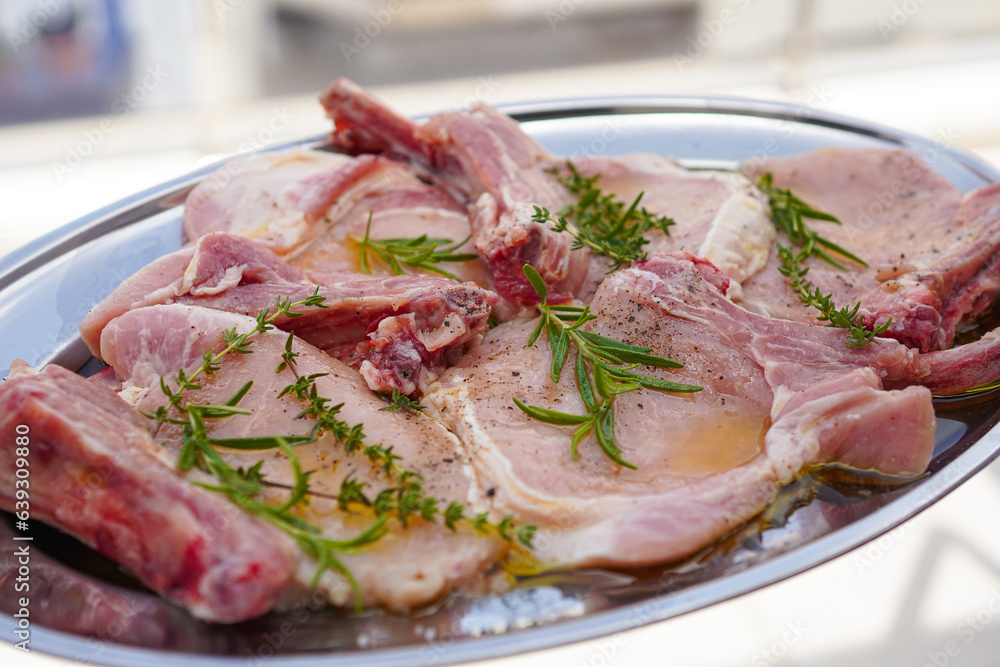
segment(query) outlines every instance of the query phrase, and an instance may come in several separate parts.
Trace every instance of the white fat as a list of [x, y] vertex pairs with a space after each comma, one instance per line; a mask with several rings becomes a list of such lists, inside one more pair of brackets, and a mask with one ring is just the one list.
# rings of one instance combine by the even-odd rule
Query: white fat
[[762, 197], [743, 176], [735, 174], [721, 174], [716, 177], [724, 181], [731, 189], [731, 196], [726, 200], [713, 220], [709, 231], [697, 253], [710, 261], [733, 281], [728, 294], [731, 300], [738, 301], [742, 298], [741, 283], [756, 273], [764, 267], [776, 234], [770, 219], [769, 207]]
[[183, 287], [182, 289], [186, 292], [196, 296], [206, 296], [218, 294], [232, 287], [238, 286], [243, 276], [243, 272], [248, 268], [246, 264], [228, 267], [222, 279], [215, 286], [200, 286], [196, 288], [192, 287], [192, 282], [194, 275], [194, 261], [189, 266], [185, 273]]
[[122, 388], [118, 393], [119, 398], [120, 398], [128, 404], [134, 407], [138, 405], [140, 400], [147, 390], [146, 387], [135, 385], [130, 385]]

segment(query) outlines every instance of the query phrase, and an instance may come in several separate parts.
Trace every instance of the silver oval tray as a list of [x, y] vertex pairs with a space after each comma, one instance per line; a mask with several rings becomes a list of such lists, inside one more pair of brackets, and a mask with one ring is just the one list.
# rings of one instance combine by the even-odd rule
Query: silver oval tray
[[[319, 607], [306, 600], [292, 611], [233, 626], [202, 624], [134, 584], [84, 546], [40, 528], [35, 548], [52, 557], [43, 573], [76, 570], [121, 605], [117, 632], [103, 631], [97, 641], [47, 627], [45, 614], [35, 614], [31, 647], [63, 657], [107, 665], [188, 665], [195, 653], [200, 665], [236, 665], [267, 658], [269, 664], [399, 666], [443, 664], [498, 657], [615, 633], [696, 610], [776, 582], [816, 566], [876, 538], [936, 502], [992, 460], [1000, 450], [1000, 394], [978, 394], [971, 397], [935, 401], [939, 420], [934, 460], [926, 477], [902, 487], [837, 471], [807, 476], [787, 487], [770, 510], [699, 555], [680, 564], [636, 572], [590, 571], [548, 574], [524, 580], [506, 595], [453, 596], [407, 617], [374, 612], [358, 616]], [[553, 153], [567, 155], [644, 152], [675, 156], [688, 167], [736, 168], [741, 160], [768, 155], [788, 155], [819, 147], [904, 148], [916, 153], [963, 191], [1000, 178], [998, 172], [977, 159], [938, 142], [802, 107], [724, 98], [637, 98], [526, 104], [504, 108]], [[0, 261], [0, 365], [21, 357], [36, 366], [55, 361], [75, 370], [93, 370], [94, 363], [76, 332], [83, 316], [125, 278], [154, 259], [182, 246], [181, 203], [194, 185], [225, 163], [219, 163], [106, 207], [33, 242]], [[2, 637], [13, 637], [13, 618], [0, 616]], [[324, 137], [279, 145], [324, 146]], [[8, 524], [0, 521], [0, 539], [10, 541]], [[56, 614], [47, 625], [61, 625]]]

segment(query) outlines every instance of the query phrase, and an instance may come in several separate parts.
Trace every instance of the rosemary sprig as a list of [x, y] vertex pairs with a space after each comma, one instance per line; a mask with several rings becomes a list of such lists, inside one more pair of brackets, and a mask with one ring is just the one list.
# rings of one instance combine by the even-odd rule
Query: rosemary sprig
[[574, 237], [573, 249], [588, 248], [595, 254], [608, 257], [614, 262], [608, 274], [637, 259], [644, 259], [647, 255], [643, 248], [649, 241], [644, 235], [653, 228], [669, 234], [668, 227], [674, 224], [673, 220], [664, 216], [658, 216], [639, 206], [643, 193], [639, 194], [629, 206], [615, 198], [613, 194], [606, 194], [595, 185], [600, 176], [583, 177], [571, 162], [566, 161], [567, 174], [562, 174], [557, 166], [551, 169], [561, 183], [579, 198], [577, 202], [560, 210], [557, 217], [553, 217], [547, 208], [535, 206], [532, 221], [542, 224], [552, 223], [554, 230], [558, 232], [566, 231]]
[[856, 303], [852, 308], [845, 307], [837, 309], [830, 295], [824, 295], [820, 289], [815, 287], [812, 282], [805, 279], [808, 269], [801, 264], [807, 256], [804, 249], [794, 256], [791, 249], [779, 244], [777, 248], [781, 262], [779, 271], [788, 279], [788, 283], [803, 304], [817, 309], [820, 313], [819, 320], [828, 322], [827, 326], [848, 329], [844, 343], [853, 348], [862, 348], [886, 331], [891, 323], [891, 318], [874, 329], [867, 329], [863, 324], [862, 318], [859, 314], [860, 303]]
[[838, 269], [847, 271], [845, 267], [831, 256], [824, 248], [866, 267], [867, 263], [857, 256], [825, 238], [806, 226], [804, 219], [808, 218], [841, 224], [838, 218], [830, 214], [814, 209], [787, 189], [773, 187], [772, 175], [769, 171], [758, 180], [757, 186], [768, 198], [772, 213], [772, 221], [779, 230], [784, 232], [791, 242], [801, 249], [795, 254], [791, 247], [777, 245], [781, 265], [779, 270], [802, 304], [816, 309], [820, 312], [819, 320], [828, 322], [828, 326], [848, 329], [844, 343], [853, 348], [862, 348], [886, 331], [891, 323], [891, 318], [874, 329], [867, 329], [863, 324], [863, 319], [859, 314], [860, 302], [851, 307], [837, 308], [832, 299], [832, 294], [824, 294], [809, 281], [805, 277], [809, 269], [803, 265], [811, 256], [816, 256]]
[[777, 188], [773, 186], [773, 175], [768, 171], [757, 181], [757, 187], [768, 199], [772, 214], [772, 221], [779, 230], [784, 232], [793, 244], [802, 248], [805, 252], [805, 257], [817, 256], [840, 270], [847, 270], [844, 266], [830, 255], [825, 248], [863, 266], [869, 266], [862, 259], [807, 227], [805, 223], [806, 218], [842, 224], [838, 218], [830, 214], [814, 209], [786, 188]]
[[411, 517], [417, 516], [432, 523], [440, 516], [448, 528], [455, 530], [459, 523], [466, 523], [481, 535], [493, 531], [507, 542], [514, 540], [530, 550], [536, 529], [534, 525], [514, 526], [512, 515], [506, 515], [496, 524], [491, 523], [487, 512], [469, 516], [463, 504], [452, 500], [443, 510], [439, 499], [426, 495], [421, 474], [400, 465], [401, 458], [393, 452], [393, 447], [367, 443], [362, 424], [349, 425], [337, 416], [344, 404], [329, 405], [332, 400], [319, 394], [315, 381], [326, 374], [299, 375], [294, 358], [285, 354], [282, 362], [295, 375], [295, 382], [282, 390], [278, 396], [290, 394], [306, 405], [296, 418], [311, 418], [314, 423], [309, 435], [318, 438], [327, 432], [343, 446], [346, 453], [363, 455], [394, 484], [371, 496], [365, 492], [366, 483], [348, 477], [342, 482], [338, 497], [339, 506], [346, 511], [352, 504], [360, 504], [374, 511], [376, 517], [384, 518], [392, 515], [401, 525], [406, 526]]
[[360, 261], [362, 270], [368, 274], [372, 273], [368, 253], [372, 252], [388, 266], [395, 276], [410, 272], [404, 269], [420, 269], [438, 274], [460, 283], [461, 279], [437, 265], [441, 263], [463, 262], [477, 259], [478, 255], [474, 253], [461, 253], [455, 252], [471, 240], [471, 235], [457, 243], [445, 238], [430, 238], [425, 234], [418, 237], [382, 239], [370, 239], [370, 231], [372, 216], [370, 212], [364, 237], [355, 240], [360, 249]]
[[621, 342], [582, 329], [583, 325], [596, 318], [587, 306], [549, 305], [547, 289], [541, 277], [533, 267], [525, 265], [522, 271], [541, 299], [539, 322], [526, 344], [531, 347], [545, 330], [552, 355], [550, 375], [553, 382], [559, 382], [571, 342], [576, 348], [575, 374], [578, 388], [587, 414], [577, 415], [525, 404], [515, 396], [514, 403], [533, 419], [556, 425], [576, 425], [570, 449], [573, 459], [578, 460], [578, 445], [592, 431], [600, 447], [612, 461], [627, 468], [636, 469], [635, 465], [623, 458], [614, 434], [613, 400], [616, 396], [643, 388], [667, 392], [687, 393], [700, 391], [702, 387], [671, 382], [631, 371], [641, 365], [662, 368], [682, 368], [682, 363], [651, 353], [651, 349]]

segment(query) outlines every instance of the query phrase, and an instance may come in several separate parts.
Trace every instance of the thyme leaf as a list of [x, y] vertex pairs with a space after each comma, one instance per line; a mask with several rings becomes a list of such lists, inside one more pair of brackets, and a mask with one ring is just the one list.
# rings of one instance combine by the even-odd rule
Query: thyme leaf
[[863, 318], [859, 315], [860, 303], [856, 303], [853, 307], [837, 309], [830, 294], [824, 295], [820, 289], [815, 287], [812, 282], [805, 279], [808, 269], [802, 265], [805, 255], [805, 249], [794, 255], [790, 248], [778, 244], [778, 251], [781, 264], [779, 271], [788, 279], [788, 283], [802, 303], [819, 311], [819, 320], [828, 322], [827, 326], [847, 329], [844, 342], [850, 347], [861, 348], [874, 341], [876, 337], [885, 332], [891, 324], [891, 318], [881, 325], [873, 329], [866, 328], [863, 323]]
[[610, 258], [613, 262], [610, 273], [633, 261], [646, 258], [647, 254], [643, 248], [649, 241], [644, 235], [654, 228], [669, 235], [669, 227], [674, 224], [673, 220], [664, 216], [658, 216], [639, 205], [644, 193], [639, 194], [628, 206], [611, 194], [605, 194], [596, 184], [601, 175], [583, 177], [572, 163], [567, 161], [565, 174], [558, 166], [552, 169], [560, 183], [578, 198], [576, 203], [563, 208], [554, 217], [547, 208], [535, 206], [532, 221], [542, 224], [552, 224], [553, 231], [570, 233], [574, 238], [573, 250], [588, 247], [594, 254]]
[[700, 391], [703, 387], [671, 382], [632, 371], [641, 365], [663, 368], [683, 368], [679, 362], [651, 353], [651, 349], [614, 340], [581, 328], [584, 324], [595, 319], [588, 306], [551, 305], [547, 304], [547, 292], [540, 276], [534, 268], [526, 264], [522, 271], [541, 298], [539, 323], [526, 344], [531, 347], [544, 330], [553, 356], [549, 372], [552, 381], [559, 383], [571, 343], [577, 350], [574, 371], [578, 388], [586, 413], [579, 415], [526, 404], [516, 397], [512, 398], [516, 406], [533, 419], [558, 426], [576, 426], [571, 444], [571, 457], [578, 461], [578, 444], [592, 432], [606, 456], [619, 465], [633, 470], [637, 467], [625, 459], [615, 439], [613, 402], [616, 396], [643, 388], [666, 392], [685, 393]]
[[376, 395], [390, 403], [379, 410], [381, 411], [390, 412], [406, 411], [421, 412], [421, 407], [418, 401], [411, 399], [405, 394], [394, 388], [390, 395], [382, 394], [376, 392]]

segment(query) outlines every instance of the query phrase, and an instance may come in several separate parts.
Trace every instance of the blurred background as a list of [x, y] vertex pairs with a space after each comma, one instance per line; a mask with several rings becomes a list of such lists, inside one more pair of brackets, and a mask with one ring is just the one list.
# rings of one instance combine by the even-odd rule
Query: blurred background
[[993, 0], [174, 0], [3, 0], [0, 4], [0, 202], [0, 256], [37, 234], [128, 194], [180, 174], [221, 155], [323, 132], [327, 125], [314, 98], [335, 76], [347, 75], [410, 114], [467, 106], [478, 99], [496, 103], [607, 95], [724, 94], [793, 101], [888, 124], [995, 157], [1000, 145], [1000, 3]]
[[[335, 76], [349, 76], [409, 115], [465, 107], [479, 100], [492, 104], [616, 95], [720, 94], [788, 101], [898, 127], [978, 154], [1000, 167], [1000, 3], [995, 0], [174, 0], [0, 0], [0, 257], [31, 239], [102, 206], [229, 154], [325, 132], [328, 126], [315, 97]], [[790, 581], [725, 605], [606, 641], [541, 654], [518, 665], [581, 665], [1000, 665], [1000, 551], [1000, 470], [994, 465], [955, 494], [887, 539]]]

